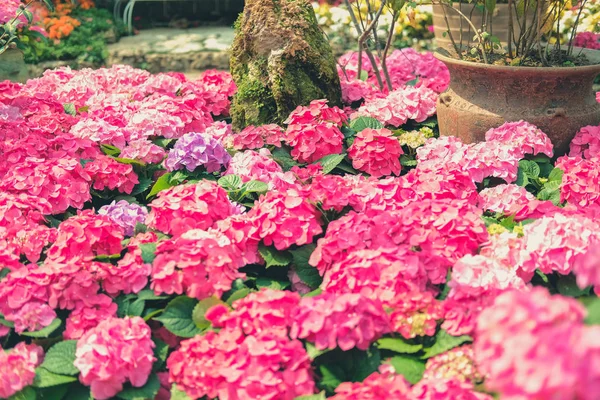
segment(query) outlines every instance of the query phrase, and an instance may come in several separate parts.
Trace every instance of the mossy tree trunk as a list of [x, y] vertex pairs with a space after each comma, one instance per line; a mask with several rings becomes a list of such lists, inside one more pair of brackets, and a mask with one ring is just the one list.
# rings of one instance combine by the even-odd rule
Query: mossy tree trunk
[[341, 105], [341, 90], [334, 57], [330, 46], [319, 27], [313, 10], [309, 0], [246, 0], [244, 11], [236, 23], [236, 36], [233, 43], [230, 66], [233, 77], [238, 87], [231, 109], [234, 129], [239, 130], [249, 125], [259, 125], [271, 123], [282, 123], [298, 105], [305, 105], [316, 99], [328, 99], [331, 105]]

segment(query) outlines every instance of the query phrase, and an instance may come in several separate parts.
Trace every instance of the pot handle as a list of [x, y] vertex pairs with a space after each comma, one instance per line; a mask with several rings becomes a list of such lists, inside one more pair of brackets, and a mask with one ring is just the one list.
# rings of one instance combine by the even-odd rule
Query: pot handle
[[558, 117], [565, 117], [566, 115], [566, 110], [563, 108], [549, 108], [546, 112], [546, 113], [548, 116], [553, 118]]
[[450, 94], [446, 93], [445, 93], [440, 96], [440, 102], [445, 105], [448, 106], [449, 106], [452, 101], [452, 97]]

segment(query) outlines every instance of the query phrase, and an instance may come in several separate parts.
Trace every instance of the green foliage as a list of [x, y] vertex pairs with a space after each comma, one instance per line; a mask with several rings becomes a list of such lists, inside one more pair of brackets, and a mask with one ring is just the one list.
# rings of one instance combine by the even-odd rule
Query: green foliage
[[212, 307], [216, 305], [223, 304], [227, 304], [215, 297], [209, 297], [198, 302], [194, 308], [192, 314], [192, 319], [197, 327], [201, 330], [205, 330], [209, 328], [211, 324], [205, 317], [206, 312]]
[[350, 128], [357, 132], [359, 132], [367, 128], [376, 129], [380, 129], [384, 127], [382, 123], [376, 119], [371, 117], [360, 117], [355, 119], [350, 122]]
[[314, 289], [320, 286], [322, 279], [317, 269], [308, 263], [311, 255], [317, 246], [314, 244], [310, 244], [301, 247], [295, 250], [290, 251], [293, 259], [293, 265], [295, 266], [295, 270], [302, 282]]
[[119, 399], [128, 400], [141, 400], [154, 399], [160, 388], [160, 382], [156, 374], [151, 374], [148, 379], [148, 380], [144, 386], [137, 388], [133, 387], [129, 384], [126, 385], [123, 391], [116, 395]]
[[437, 333], [434, 338], [435, 342], [429, 347], [425, 348], [424, 355], [422, 358], [426, 359], [448, 351], [465, 343], [473, 341], [471, 337], [467, 335], [457, 336], [453, 336], [449, 334], [444, 330], [440, 329]]
[[272, 246], [265, 246], [262, 242], [259, 246], [259, 252], [261, 256], [266, 262], [266, 268], [269, 268], [273, 266], [277, 266], [281, 267], [286, 266], [290, 264], [292, 260], [292, 256], [289, 252], [285, 251], [280, 251], [276, 249]]
[[425, 362], [414, 357], [405, 355], [399, 355], [391, 358], [390, 363], [393, 366], [397, 373], [403, 375], [407, 381], [413, 384], [417, 383], [422, 377], [425, 370]]
[[50, 40], [44, 40], [36, 42], [30, 42], [30, 46], [24, 47], [25, 62], [34, 64], [45, 61], [68, 60], [76, 60], [96, 64], [103, 64], [108, 56], [107, 41], [109, 36], [119, 37], [123, 32], [122, 25], [114, 23], [110, 11], [93, 7], [87, 10], [75, 7], [70, 16], [81, 21], [81, 25], [75, 28], [70, 35], [57, 42]]
[[77, 381], [77, 378], [75, 376], [71, 376], [58, 374], [51, 372], [44, 368], [40, 367], [36, 369], [36, 375], [34, 381], [34, 386], [38, 388], [44, 388], [62, 385], [68, 383]]
[[46, 338], [48, 337], [54, 332], [62, 325], [62, 321], [59, 318], [55, 318], [48, 326], [38, 331], [32, 332], [25, 332], [21, 333], [22, 336], [26, 336], [34, 338]]
[[66, 341], [58, 342], [48, 350], [40, 367], [52, 373], [64, 375], [76, 375], [80, 372], [74, 365], [77, 340], [68, 340]]
[[202, 331], [196, 326], [192, 317], [194, 309], [198, 303], [198, 300], [190, 298], [186, 296], [180, 296], [170, 301], [161, 316], [154, 319], [162, 323], [167, 330], [180, 337], [187, 338], [193, 337]]
[[334, 170], [345, 158], [346, 154], [333, 154], [331, 155], [327, 155], [319, 160], [314, 164], [320, 164], [323, 170], [323, 174], [328, 174]]
[[423, 344], [414, 344], [407, 341], [406, 339], [400, 337], [398, 338], [382, 338], [377, 341], [377, 347], [381, 350], [389, 350], [397, 353], [410, 354], [419, 352], [423, 348]]

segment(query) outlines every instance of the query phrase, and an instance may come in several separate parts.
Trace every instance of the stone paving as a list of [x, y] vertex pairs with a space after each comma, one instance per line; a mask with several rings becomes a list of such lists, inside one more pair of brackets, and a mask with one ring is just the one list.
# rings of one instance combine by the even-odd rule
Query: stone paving
[[209, 26], [186, 29], [162, 28], [143, 30], [136, 35], [124, 37], [118, 42], [108, 46], [109, 56], [106, 65], [121, 64], [126, 64], [146, 69], [154, 73], [168, 71], [188, 72], [193, 74], [211, 68], [228, 69], [229, 59], [228, 49], [233, 41], [234, 33], [232, 27], [215, 27]]

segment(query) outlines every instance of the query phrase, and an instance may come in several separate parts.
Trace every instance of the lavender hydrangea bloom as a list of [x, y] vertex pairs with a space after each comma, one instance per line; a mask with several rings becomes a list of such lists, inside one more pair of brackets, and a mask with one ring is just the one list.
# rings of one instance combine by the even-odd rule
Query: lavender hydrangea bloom
[[147, 208], [134, 203], [129, 203], [124, 200], [117, 201], [119, 202], [113, 201], [111, 204], [103, 206], [98, 210], [98, 214], [108, 216], [123, 228], [126, 236], [133, 236], [135, 232], [136, 223], [144, 223], [148, 212]]
[[222, 167], [227, 168], [231, 159], [231, 157], [222, 145], [214, 138], [208, 135], [199, 133], [189, 133], [182, 136], [176, 143], [165, 161], [165, 166], [168, 171], [172, 171], [185, 168], [191, 172], [200, 166], [204, 166], [209, 173], [219, 171]]

